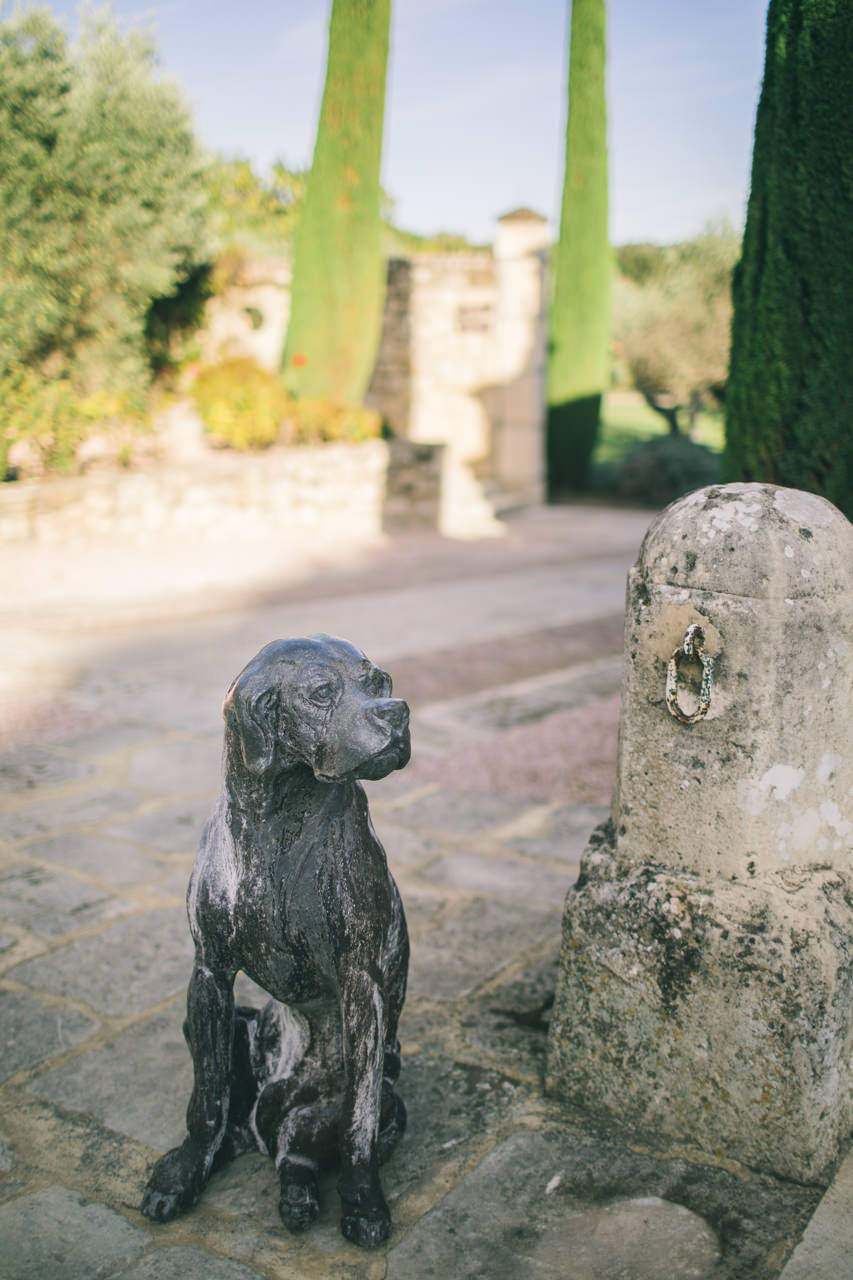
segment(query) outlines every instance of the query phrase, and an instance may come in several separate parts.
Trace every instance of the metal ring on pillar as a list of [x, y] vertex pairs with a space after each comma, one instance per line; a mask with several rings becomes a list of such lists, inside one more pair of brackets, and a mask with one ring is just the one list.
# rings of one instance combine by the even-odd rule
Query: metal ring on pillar
[[[703, 628], [696, 622], [687, 627], [683, 644], [674, 651], [668, 665], [666, 681], [666, 705], [671, 715], [681, 723], [688, 725], [695, 724], [706, 715], [710, 707], [712, 690], [713, 660], [704, 650], [705, 634]], [[697, 660], [701, 665], [702, 670], [697, 709], [689, 714], [683, 711], [678, 702], [678, 669], [681, 661]]]

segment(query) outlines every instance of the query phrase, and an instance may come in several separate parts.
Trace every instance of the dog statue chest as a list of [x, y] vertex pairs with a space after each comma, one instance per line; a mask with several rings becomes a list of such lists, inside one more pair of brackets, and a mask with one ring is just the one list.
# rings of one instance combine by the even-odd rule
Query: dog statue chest
[[[303, 810], [282, 815], [279, 823], [268, 826], [249, 871], [240, 880], [234, 910], [234, 936], [240, 952], [241, 966], [264, 970], [270, 981], [293, 992], [295, 982], [309, 999], [321, 993], [322, 988], [335, 985], [340, 957], [371, 945], [380, 945], [390, 926], [395, 903], [385, 855], [369, 821], [366, 797], [358, 781], [319, 785], [305, 801]], [[271, 995], [279, 993], [268, 985]]]

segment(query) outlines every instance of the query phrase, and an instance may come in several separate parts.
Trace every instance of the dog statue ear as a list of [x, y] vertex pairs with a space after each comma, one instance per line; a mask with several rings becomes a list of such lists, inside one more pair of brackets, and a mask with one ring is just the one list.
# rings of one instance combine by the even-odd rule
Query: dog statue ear
[[273, 721], [274, 705], [274, 691], [267, 686], [259, 689], [252, 688], [252, 680], [241, 676], [231, 686], [223, 704], [223, 713], [226, 723], [226, 733], [237, 738], [245, 766], [252, 773], [261, 774], [272, 765], [276, 743], [275, 728]]

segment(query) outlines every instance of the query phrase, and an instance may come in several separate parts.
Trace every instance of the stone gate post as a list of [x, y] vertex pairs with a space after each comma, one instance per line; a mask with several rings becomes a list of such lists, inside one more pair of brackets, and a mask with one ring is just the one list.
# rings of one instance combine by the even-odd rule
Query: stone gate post
[[560, 977], [548, 1045], [547, 1090], [647, 1135], [690, 1144], [763, 1170], [804, 1181], [822, 1181], [853, 1126], [853, 527], [831, 503], [803, 492], [756, 483], [702, 489], [677, 501], [652, 523], [629, 579], [618, 773], [611, 821], [594, 833], [565, 907]]
[[520, 209], [499, 218], [494, 250], [497, 279], [497, 300], [495, 320], [496, 361], [500, 384], [496, 398], [493, 425], [492, 459], [494, 477], [504, 493], [523, 503], [545, 501], [545, 459], [544, 436], [547, 298], [546, 276], [550, 236], [546, 218], [530, 210]]

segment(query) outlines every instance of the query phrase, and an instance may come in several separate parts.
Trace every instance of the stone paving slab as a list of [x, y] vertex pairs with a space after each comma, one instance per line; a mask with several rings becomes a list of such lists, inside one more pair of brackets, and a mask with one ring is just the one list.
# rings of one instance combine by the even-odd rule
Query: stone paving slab
[[125, 723], [111, 723], [84, 733], [66, 737], [63, 742], [63, 750], [73, 752], [79, 756], [97, 761], [114, 758], [125, 749], [158, 740], [159, 734], [148, 725], [129, 721]]
[[200, 797], [184, 798], [173, 804], [160, 804], [158, 799], [157, 807], [125, 818], [118, 818], [114, 814], [103, 823], [102, 829], [108, 836], [115, 836], [141, 844], [166, 854], [195, 854], [203, 826], [212, 808], [212, 798], [208, 795]]
[[590, 833], [609, 816], [609, 806], [580, 804], [552, 807], [542, 818], [537, 830], [528, 834], [513, 835], [506, 841], [512, 849], [528, 858], [554, 860], [577, 866], [588, 841]]
[[681, 1280], [761, 1280], [776, 1274], [772, 1243], [777, 1237], [784, 1251], [786, 1222], [789, 1231], [806, 1217], [794, 1191], [755, 1177], [740, 1188], [749, 1196], [749, 1209], [731, 1199], [736, 1181], [729, 1172], [675, 1158], [663, 1159], [623, 1146], [605, 1135], [579, 1126], [552, 1128], [546, 1115], [537, 1130], [510, 1130], [388, 1253], [388, 1277], [478, 1277], [501, 1280], [524, 1275], [585, 1280]]
[[7, 972], [8, 979], [49, 993], [85, 1003], [98, 1012], [115, 1018], [138, 1013], [182, 991], [186, 986], [192, 962], [193, 950], [187, 928], [185, 911], [178, 906], [124, 919], [100, 933], [66, 945], [45, 956], [27, 961]]
[[221, 743], [216, 742], [193, 740], [174, 742], [165, 745], [157, 744], [133, 751], [127, 775], [127, 782], [134, 787], [164, 795], [175, 793], [185, 796], [198, 792], [215, 798], [219, 788], [221, 757]]
[[45, 788], [79, 780], [93, 773], [95, 767], [86, 760], [67, 756], [41, 747], [29, 747], [0, 756], [0, 794], [17, 793], [38, 788]]
[[782, 1273], [782, 1280], [821, 1280], [845, 1276], [853, 1270], [853, 1150], [842, 1162], [832, 1185], [823, 1198], [797, 1247]]
[[136, 1024], [121, 1034], [76, 1057], [58, 1069], [38, 1076], [29, 1087], [32, 1093], [62, 1107], [92, 1115], [112, 1130], [164, 1150], [179, 1143], [183, 1136], [186, 1106], [192, 1087], [191, 1061], [182, 1035], [183, 1000], [160, 1013]]
[[468, 995], [484, 982], [507, 968], [524, 948], [542, 944], [543, 933], [558, 936], [561, 902], [551, 911], [477, 896], [449, 919], [443, 920], [417, 939], [410, 966], [409, 991], [414, 997], [421, 996], [434, 1001], [456, 1000]]
[[48, 1003], [37, 996], [17, 991], [0, 991], [0, 1025], [2, 1029], [2, 1051], [0, 1055], [0, 1079], [6, 1079], [25, 1067], [31, 1067], [62, 1052], [88, 1038], [100, 1028], [98, 1021], [76, 1010]]
[[720, 1254], [717, 1238], [706, 1221], [686, 1208], [655, 1197], [624, 1199], [602, 1206], [591, 1206], [568, 1193], [559, 1144], [542, 1133], [514, 1134], [494, 1150], [409, 1232], [403, 1242], [389, 1251], [387, 1280], [401, 1280], [415, 1273], [425, 1277], [486, 1277], [490, 1280], [513, 1280], [520, 1275], [558, 1280], [622, 1280], [670, 1280], [674, 1276], [705, 1278], [713, 1276]]
[[478, 835], [488, 838], [489, 834], [517, 819], [529, 809], [530, 805], [515, 798], [483, 791], [444, 789], [413, 800], [394, 809], [395, 822], [416, 831], [431, 833], [435, 835]]
[[0, 873], [0, 896], [4, 901], [4, 916], [6, 921], [26, 928], [42, 938], [57, 938], [128, 910], [128, 904], [91, 884], [43, 867], [22, 864], [13, 866]]
[[434, 861], [421, 872], [425, 878], [439, 884], [477, 892], [488, 892], [516, 900], [520, 897], [552, 904], [562, 904], [569, 883], [577, 877], [579, 868], [575, 863], [554, 871], [540, 866], [532, 876], [529, 866], [519, 865], [517, 860], [481, 855], [465, 851], [455, 851]]
[[163, 871], [163, 864], [137, 848], [126, 840], [114, 839], [90, 832], [74, 831], [27, 843], [24, 849], [27, 858], [89, 875], [99, 882], [106, 882], [118, 888], [147, 883]]
[[[590, 510], [534, 513], [512, 526], [502, 546], [453, 546], [435, 538], [394, 546], [381, 558], [319, 579], [232, 600], [225, 592], [158, 616], [146, 601], [143, 625], [135, 625], [124, 594], [120, 619], [63, 600], [52, 613], [14, 614], [11, 659], [3, 694], [13, 725], [30, 726], [36, 737], [4, 754], [0, 782], [0, 1021], [7, 1074], [0, 1100], [0, 1275], [77, 1280], [77, 1276], [294, 1280], [423, 1280], [428, 1276], [657, 1276], [776, 1280], [820, 1193], [687, 1159], [684, 1152], [646, 1153], [542, 1096], [542, 1070], [563, 904], [589, 831], [606, 815], [613, 775], [624, 580], [648, 517]], [[388, 1246], [366, 1255], [340, 1238], [334, 1172], [323, 1180], [321, 1218], [305, 1236], [290, 1237], [279, 1222], [273, 1162], [249, 1154], [215, 1175], [196, 1209], [173, 1224], [157, 1227], [137, 1212], [148, 1168], [181, 1135], [192, 1070], [180, 1030], [191, 952], [183, 899], [194, 852], [218, 784], [222, 698], [232, 678], [265, 641], [299, 630], [343, 632], [391, 667], [397, 693], [412, 700], [415, 754], [408, 770], [368, 786], [374, 818], [405, 901], [412, 940], [411, 984], [400, 1030], [409, 1129], [382, 1174], [395, 1225]], [[238, 1000], [259, 1003], [266, 997], [241, 976]]]
[[0, 1206], [0, 1272], [9, 1280], [44, 1280], [49, 1276], [62, 1276], [64, 1280], [91, 1280], [92, 1276], [107, 1277], [117, 1276], [150, 1245], [147, 1233], [131, 1225], [118, 1212], [99, 1204], [86, 1203], [79, 1195], [63, 1187], [51, 1187]]
[[140, 792], [125, 788], [95, 786], [78, 794], [60, 798], [48, 798], [41, 802], [33, 793], [27, 792], [27, 806], [1, 815], [5, 839], [10, 841], [49, 836], [58, 830], [88, 827], [106, 822], [116, 814], [132, 810], [140, 804]]

